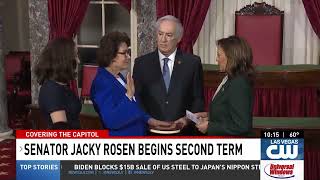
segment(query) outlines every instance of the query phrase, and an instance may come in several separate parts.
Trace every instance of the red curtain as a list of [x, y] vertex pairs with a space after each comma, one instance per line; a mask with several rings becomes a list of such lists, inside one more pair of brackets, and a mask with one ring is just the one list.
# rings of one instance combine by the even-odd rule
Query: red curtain
[[50, 40], [58, 37], [73, 38], [80, 27], [82, 21], [85, 15], [89, 2], [89, 0], [48, 0], [48, 14], [49, 18], [50, 36], [49, 35]]
[[[69, 38], [74, 38], [74, 37], [79, 29], [82, 21], [84, 17], [90, 0], [48, 0], [48, 6], [49, 26], [50, 30], [49, 37], [50, 40], [60, 37]], [[70, 81], [70, 87], [74, 93], [78, 96], [77, 84], [76, 81], [72, 81], [71, 83]]]
[[320, 178], [320, 170], [319, 172], [320, 166], [320, 156], [319, 147], [311, 147], [310, 142], [309, 144], [305, 141], [304, 160], [304, 176], [306, 180], [319, 180]]
[[[317, 88], [311, 88], [305, 87], [307, 88], [255, 88], [254, 93], [254, 103], [253, 116], [260, 117], [318, 117], [320, 114], [320, 108], [317, 101]], [[205, 97], [205, 107], [208, 111], [208, 105], [210, 104], [211, 100], [216, 88], [205, 87], [204, 91]]]
[[303, 0], [303, 3], [310, 22], [314, 30], [314, 31], [320, 39], [320, 1], [318, 0]]
[[119, 4], [123, 6], [130, 12], [131, 8], [131, 0], [116, 0], [120, 3]]
[[192, 53], [193, 51], [193, 46], [197, 39], [201, 29], [211, 2], [211, 0], [157, 0], [157, 18], [161, 17], [165, 15], [172, 15], [178, 18], [181, 22], [184, 28], [184, 34], [182, 40], [179, 45], [180, 49], [185, 52]]

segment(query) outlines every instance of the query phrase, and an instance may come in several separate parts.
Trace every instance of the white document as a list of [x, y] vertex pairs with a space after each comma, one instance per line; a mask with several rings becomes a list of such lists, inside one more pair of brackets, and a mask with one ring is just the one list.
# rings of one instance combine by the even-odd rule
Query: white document
[[195, 114], [187, 110], [186, 111], [186, 118], [189, 119], [197, 124], [199, 123], [199, 120]]

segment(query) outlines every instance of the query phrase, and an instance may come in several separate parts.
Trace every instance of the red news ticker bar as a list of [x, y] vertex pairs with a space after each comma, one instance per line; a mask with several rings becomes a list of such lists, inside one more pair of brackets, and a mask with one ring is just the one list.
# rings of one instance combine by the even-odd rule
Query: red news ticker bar
[[16, 130], [16, 138], [19, 139], [72, 139], [84, 139], [88, 138], [93, 139], [105, 138], [109, 137], [109, 134], [107, 130]]

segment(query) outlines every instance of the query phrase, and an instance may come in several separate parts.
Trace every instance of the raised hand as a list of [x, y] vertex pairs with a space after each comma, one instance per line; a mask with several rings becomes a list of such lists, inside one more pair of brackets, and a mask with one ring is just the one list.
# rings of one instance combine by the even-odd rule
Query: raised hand
[[128, 72], [126, 79], [127, 79], [127, 83], [126, 87], [127, 91], [127, 94], [130, 99], [132, 99], [133, 95], [134, 97], [135, 89], [134, 82], [130, 72]]

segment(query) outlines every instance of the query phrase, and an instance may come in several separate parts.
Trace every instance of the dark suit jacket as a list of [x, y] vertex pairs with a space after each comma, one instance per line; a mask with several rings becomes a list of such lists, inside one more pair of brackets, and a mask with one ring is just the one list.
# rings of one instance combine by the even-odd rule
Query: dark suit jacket
[[176, 54], [175, 61], [171, 77], [168, 93], [166, 89], [162, 74], [159, 59], [158, 50], [152, 52], [136, 59], [133, 71], [133, 77], [135, 82], [136, 96], [140, 101], [142, 106], [146, 111], [150, 115], [154, 118], [167, 121], [173, 121], [185, 116], [186, 109], [194, 112], [204, 111], [203, 77], [202, 65], [201, 62], [200, 57], [189, 54], [184, 54], [178, 50]]
[[253, 89], [251, 85], [247, 79], [243, 76], [238, 76], [232, 79], [228, 79], [226, 83], [222, 87], [213, 100], [210, 105], [209, 116], [208, 135], [248, 135], [248, 134], [252, 128], [253, 97]]

